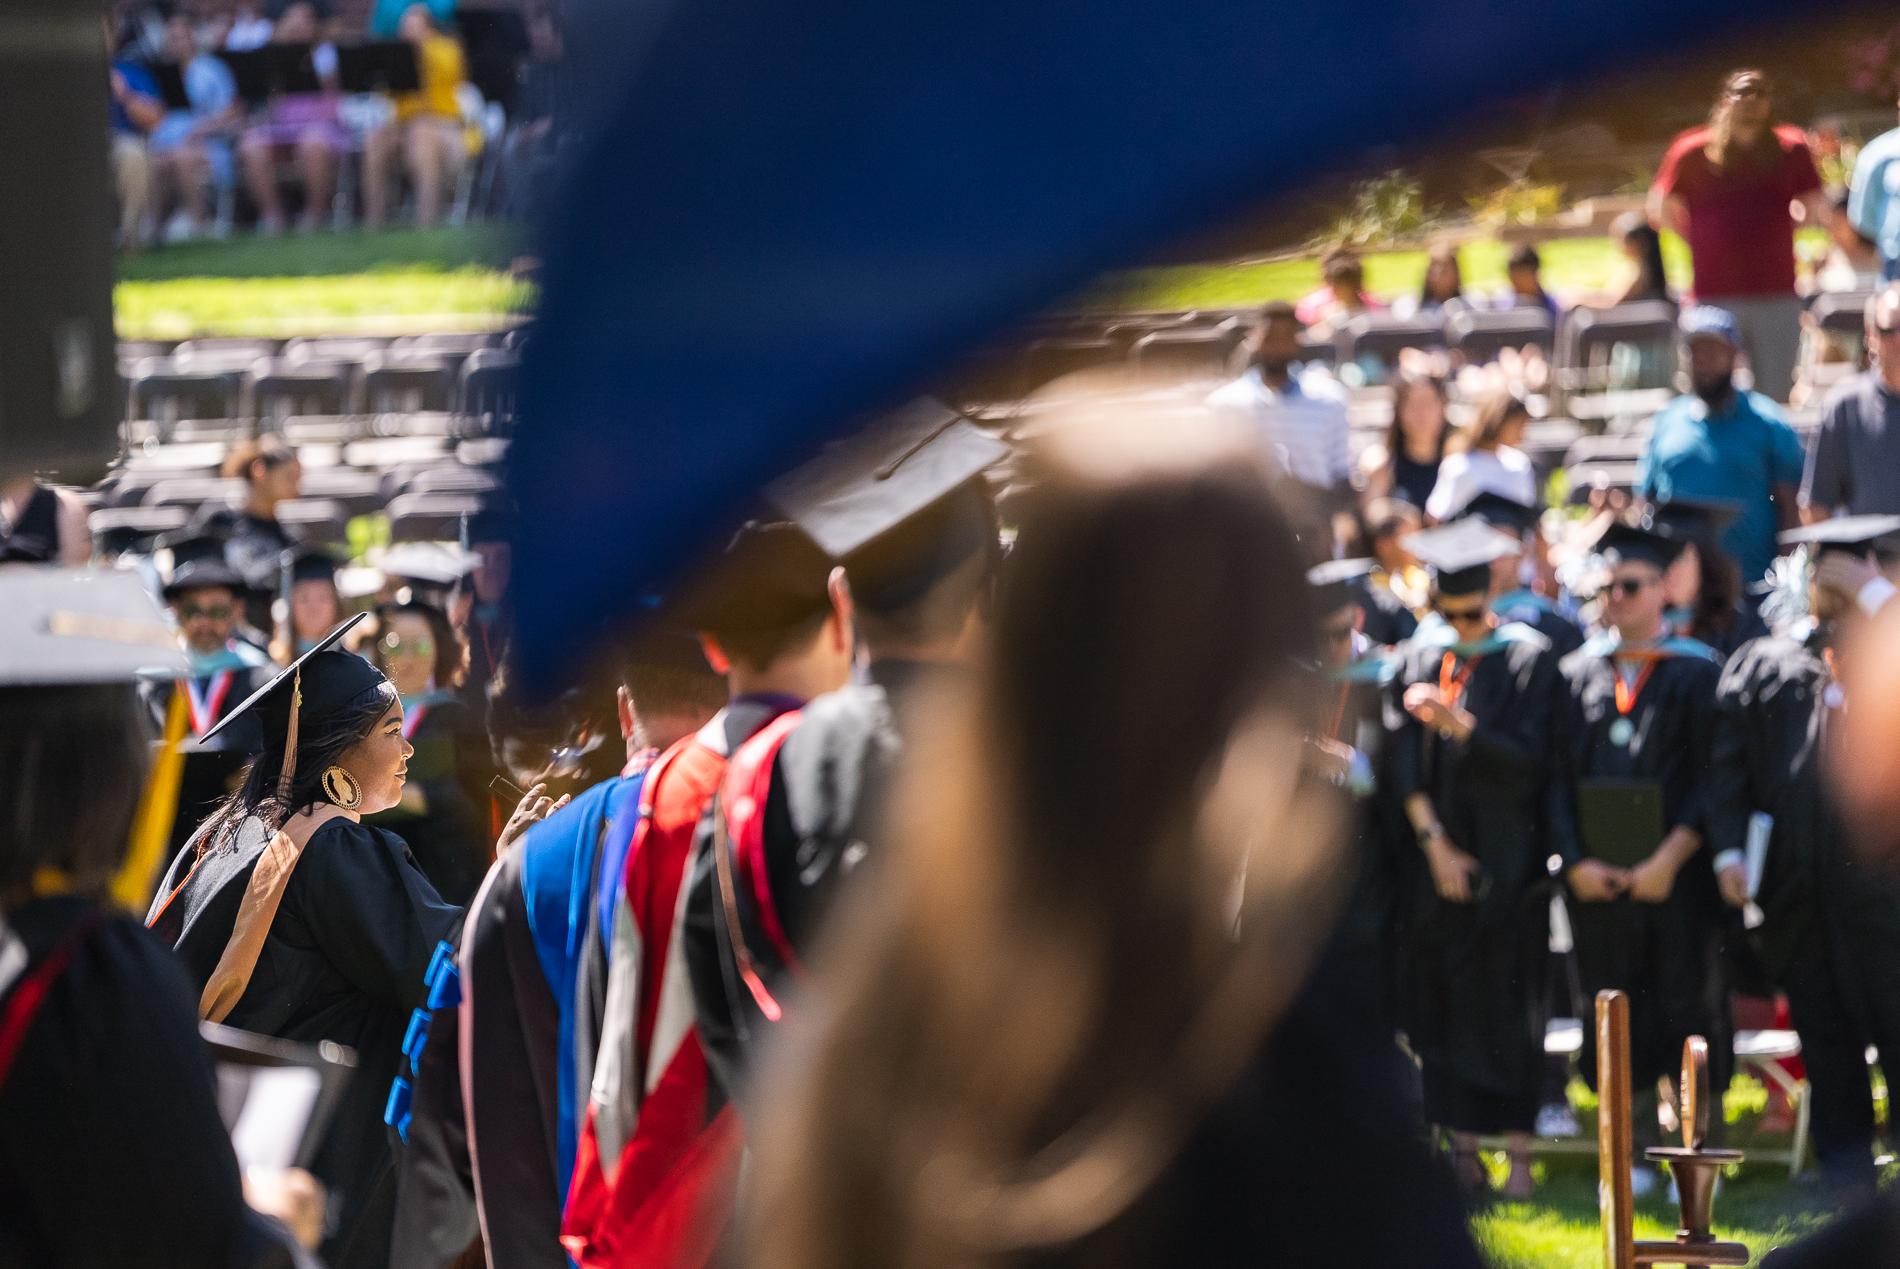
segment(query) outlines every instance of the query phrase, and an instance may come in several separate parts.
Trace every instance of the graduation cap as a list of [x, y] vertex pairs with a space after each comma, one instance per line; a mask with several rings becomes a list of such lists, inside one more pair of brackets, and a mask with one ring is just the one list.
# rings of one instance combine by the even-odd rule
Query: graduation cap
[[474, 568], [477, 558], [468, 549], [443, 543], [413, 542], [391, 546], [382, 556], [380, 567], [385, 577], [394, 578], [425, 586], [447, 589], [453, 587]]
[[230, 563], [227, 554], [227, 540], [219, 535], [189, 530], [185, 530], [158, 538], [157, 546], [171, 550], [171, 574], [162, 591], [165, 600], [172, 601], [190, 590], [209, 587], [222, 587], [240, 595], [248, 589], [245, 579]]
[[307, 581], [325, 581], [334, 584], [341, 563], [331, 551], [321, 547], [299, 547], [284, 551], [279, 559], [284, 575], [284, 587], [287, 592], [291, 585]]
[[0, 688], [129, 684], [140, 678], [175, 677], [186, 672], [185, 659], [164, 613], [136, 574], [42, 567], [0, 570]]
[[347, 714], [368, 703], [371, 694], [381, 694], [394, 701], [394, 690], [382, 672], [361, 656], [336, 648], [339, 641], [370, 615], [360, 612], [346, 619], [200, 736], [200, 742], [210, 741], [231, 724], [254, 709], [258, 712], [268, 752], [274, 736], [284, 736], [283, 764], [277, 786], [277, 796], [287, 798], [296, 763], [299, 730]]
[[1833, 550], [1864, 556], [1876, 552], [1892, 554], [1900, 551], [1900, 515], [1850, 515], [1821, 521], [1781, 533], [1777, 542], [1787, 546], [1811, 544], [1817, 555]]
[[830, 446], [820, 456], [766, 488], [767, 501], [800, 527], [826, 554], [845, 563], [855, 600], [872, 611], [887, 612], [908, 605], [980, 551], [996, 549], [997, 529], [993, 504], [981, 473], [1008, 455], [1009, 447], [939, 400], [922, 397], [861, 433]]
[[775, 631], [791, 627], [828, 608], [830, 601], [827, 586], [833, 561], [800, 527], [782, 522], [748, 522], [734, 535], [703, 581], [684, 595], [678, 610], [679, 618], [694, 629], [720, 633]]
[[1485, 490], [1474, 495], [1450, 518], [1453, 522], [1473, 517], [1494, 528], [1511, 534], [1521, 539], [1537, 522], [1540, 513], [1536, 507], [1491, 490]]
[[1628, 562], [1648, 563], [1659, 569], [1666, 569], [1683, 550], [1685, 540], [1666, 532], [1625, 521], [1613, 521], [1597, 538], [1593, 548], [1611, 567]]
[[1321, 614], [1333, 613], [1356, 601], [1352, 584], [1370, 573], [1377, 564], [1374, 560], [1365, 558], [1326, 561], [1308, 570], [1306, 574], [1314, 611]]
[[1522, 549], [1522, 542], [1512, 535], [1501, 532], [1478, 518], [1473, 517], [1408, 535], [1400, 543], [1431, 571], [1435, 590], [1444, 595], [1464, 595], [1488, 590], [1491, 582], [1490, 564], [1495, 560], [1519, 553]]
[[1638, 522], [1643, 527], [1685, 543], [1714, 544], [1742, 510], [1742, 503], [1734, 500], [1674, 496], [1666, 500], [1653, 503], [1644, 509]]

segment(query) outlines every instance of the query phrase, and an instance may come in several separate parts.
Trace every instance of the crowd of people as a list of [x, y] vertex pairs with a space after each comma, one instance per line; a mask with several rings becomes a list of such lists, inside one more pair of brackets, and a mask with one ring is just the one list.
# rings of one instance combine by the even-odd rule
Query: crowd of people
[[[1900, 392], [1900, 286], [1868, 304], [1872, 369], [1842, 387], [1805, 450], [1769, 394], [1733, 382], [1771, 303], [1740, 314], [1706, 296], [1681, 316], [1688, 393], [1659, 417], [1633, 503], [1570, 517], [1547, 507], [1521, 440], [1530, 409], [1505, 392], [1454, 428], [1442, 381], [1402, 380], [1385, 444], [1354, 459], [1336, 386], [1299, 369], [1303, 315], [1269, 304], [1250, 333], [1247, 370], [1194, 421], [1158, 428], [1123, 404], [1067, 420], [1016, 446], [930, 398], [914, 402], [788, 473], [552, 702], [514, 688], [511, 519], [503, 505], [466, 520], [459, 543], [388, 548], [372, 578], [294, 540], [275, 514], [300, 483], [297, 453], [273, 436], [235, 446], [225, 469], [247, 492], [159, 542], [62, 568], [83, 546], [58, 492], [9, 484], [0, 586], [0, 996], [0, 1260], [14, 1263], [594, 1266], [1197, 1263], [1335, 1263], [1342, 1226], [1366, 1263], [1479, 1264], [1456, 1197], [1488, 1188], [1479, 1142], [1505, 1139], [1510, 1195], [1532, 1193], [1531, 1143], [1563, 1077], [1546, 1062], [1545, 1025], [1609, 986], [1630, 994], [1638, 1137], [1654, 1139], [1685, 1036], [1706, 1036], [1721, 1087], [1740, 1000], [1784, 996], [1804, 1046], [1820, 1169], [1845, 1198], [1872, 1194], [1876, 1121], [1865, 1049], [1900, 1053], [1900, 892], [1849, 831], [1867, 816], [1828, 770], [1883, 709], [1879, 629], [1900, 619], [1900, 460], [1885, 413]], [[304, 1170], [239, 1171], [196, 1022], [351, 1052], [351, 1078]]]
[[[409, 190], [416, 225], [437, 225], [449, 213], [464, 175], [490, 146], [507, 206], [518, 211], [560, 144], [562, 35], [556, 10], [544, 4], [525, 14], [522, 26], [527, 44], [495, 102], [485, 102], [459, 36], [455, 0], [374, 5], [362, 26], [333, 13], [325, 0], [296, 0], [197, 11], [182, 3], [151, 0], [118, 9], [105, 25], [111, 64], [110, 124], [120, 246], [128, 249], [231, 232], [242, 209], [264, 235], [324, 229], [337, 220], [340, 187], [356, 192], [342, 214], [374, 229], [402, 210]], [[414, 87], [392, 64], [391, 47], [408, 49]], [[499, 129], [487, 117], [489, 106], [504, 112]]]

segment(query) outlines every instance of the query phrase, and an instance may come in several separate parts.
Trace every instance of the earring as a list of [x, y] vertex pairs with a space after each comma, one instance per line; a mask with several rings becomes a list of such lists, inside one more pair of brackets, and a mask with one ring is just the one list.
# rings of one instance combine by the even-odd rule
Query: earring
[[320, 784], [327, 798], [333, 803], [346, 810], [353, 810], [362, 804], [362, 791], [356, 779], [346, 769], [333, 764], [323, 772], [320, 778]]

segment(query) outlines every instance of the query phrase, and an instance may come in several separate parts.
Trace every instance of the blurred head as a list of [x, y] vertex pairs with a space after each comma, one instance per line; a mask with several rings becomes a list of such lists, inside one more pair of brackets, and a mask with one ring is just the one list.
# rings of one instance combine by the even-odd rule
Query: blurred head
[[419, 3], [410, 6], [404, 10], [399, 21], [398, 32], [401, 38], [412, 43], [421, 44], [437, 33], [438, 29], [428, 5]]
[[211, 654], [221, 649], [233, 638], [241, 609], [238, 596], [227, 586], [204, 586], [182, 591], [170, 603], [187, 650], [201, 654]]
[[1427, 304], [1441, 304], [1462, 296], [1462, 275], [1456, 248], [1447, 246], [1436, 249], [1430, 255], [1422, 286], [1421, 301]]
[[487, 541], [473, 543], [471, 548], [477, 559], [473, 573], [473, 587], [476, 600], [481, 603], [498, 603], [506, 597], [510, 589], [512, 572], [512, 544], [507, 541]]
[[1364, 275], [1363, 264], [1356, 253], [1346, 248], [1334, 248], [1321, 259], [1322, 278], [1340, 299], [1356, 302], [1364, 289]]
[[1441, 458], [1449, 435], [1447, 412], [1447, 382], [1440, 376], [1407, 371], [1401, 375], [1394, 387], [1393, 418], [1387, 437], [1387, 453], [1396, 459], [1399, 455], [1421, 451]]
[[466, 648], [444, 612], [431, 604], [412, 602], [378, 609], [380, 631], [374, 645], [373, 658], [404, 698], [412, 698], [434, 689], [452, 689], [461, 683], [466, 663]]
[[1711, 153], [1720, 166], [1732, 152], [1730, 147], [1750, 147], [1767, 135], [1773, 107], [1771, 86], [1765, 74], [1755, 68], [1733, 71], [1724, 81], [1712, 109], [1711, 120]]
[[1665, 607], [1665, 593], [1662, 583], [1662, 570], [1654, 564], [1639, 560], [1625, 559], [1614, 565], [1604, 592], [1604, 611], [1607, 621], [1616, 627], [1626, 639], [1638, 640], [1653, 637], [1661, 623]]
[[273, 39], [278, 43], [295, 44], [311, 43], [318, 38], [320, 27], [319, 16], [316, 6], [308, 0], [294, 0], [283, 9], [278, 19]]
[[1665, 605], [1671, 608], [1693, 608], [1700, 596], [1702, 587], [1702, 573], [1701, 554], [1696, 544], [1692, 542], [1687, 544], [1664, 571], [1662, 581]]
[[1422, 528], [1422, 515], [1419, 509], [1403, 499], [1385, 498], [1369, 503], [1364, 512], [1369, 550], [1380, 566], [1388, 572], [1396, 572], [1417, 562], [1401, 543], [1402, 539]]
[[1698, 396], [1713, 405], [1725, 399], [1732, 391], [1732, 379], [1737, 359], [1737, 350], [1727, 339], [1715, 334], [1694, 335], [1687, 341], [1686, 350], [1692, 390]]
[[1866, 341], [1875, 362], [1891, 374], [1900, 368], [1900, 285], [1888, 284], [1880, 289], [1869, 301], [1865, 313]]
[[1337, 669], [1352, 662], [1352, 637], [1362, 625], [1363, 615], [1357, 604], [1348, 603], [1330, 612], [1319, 614], [1318, 628], [1321, 665]]
[[0, 842], [0, 908], [14, 906], [31, 894], [36, 876], [53, 869], [74, 892], [101, 894], [121, 862], [146, 777], [152, 738], [150, 718], [131, 684], [79, 687], [11, 687], [0, 689]]
[[1254, 363], [1269, 374], [1277, 377], [1285, 374], [1301, 355], [1300, 337], [1304, 328], [1291, 305], [1283, 302], [1274, 302], [1263, 306], [1256, 318], [1252, 336], [1252, 356]]
[[279, 436], [267, 434], [257, 438], [240, 441], [231, 447], [222, 468], [225, 477], [243, 479], [248, 483], [252, 504], [269, 507], [299, 496], [302, 468], [295, 451]]
[[1530, 420], [1529, 408], [1524, 399], [1508, 388], [1498, 388], [1489, 393], [1480, 403], [1476, 416], [1462, 434], [1454, 440], [1456, 447], [1475, 452], [1495, 451], [1501, 447], [1519, 445]]
[[190, 18], [182, 13], [174, 13], [166, 22], [164, 32], [163, 53], [168, 60], [182, 64], [191, 60], [197, 53], [196, 38]]
[[1540, 297], [1544, 291], [1541, 285], [1541, 258], [1535, 247], [1529, 244], [1524, 244], [1513, 251], [1507, 260], [1507, 278], [1513, 292], [1522, 297]]
[[300, 641], [311, 642], [319, 639], [343, 618], [342, 604], [335, 582], [328, 578], [307, 578], [293, 582], [289, 595], [289, 618], [293, 643]]
[[1659, 235], [1642, 214], [1633, 212], [1618, 218], [1612, 227], [1612, 235], [1618, 242], [1623, 255], [1636, 266], [1636, 277], [1621, 299], [1625, 302], [1650, 298], [1668, 298], [1670, 293]]

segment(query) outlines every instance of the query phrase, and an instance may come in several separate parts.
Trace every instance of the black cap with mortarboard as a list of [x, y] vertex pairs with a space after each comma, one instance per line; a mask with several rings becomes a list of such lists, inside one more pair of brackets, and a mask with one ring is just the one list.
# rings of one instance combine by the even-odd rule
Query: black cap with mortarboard
[[286, 550], [281, 557], [281, 566], [284, 570], [286, 586], [305, 581], [327, 581], [334, 584], [341, 563], [331, 551], [321, 547], [299, 547]]
[[921, 398], [826, 451], [766, 489], [767, 501], [799, 526], [822, 550], [845, 565], [854, 599], [873, 612], [890, 612], [918, 600], [936, 583], [982, 551], [997, 550], [997, 527], [993, 502], [981, 474], [1009, 454], [1008, 446], [935, 398]]
[[175, 677], [185, 672], [184, 656], [162, 610], [135, 574], [128, 572], [94, 572], [55, 567], [0, 570], [0, 688], [130, 684], [139, 679]]
[[279, 797], [287, 796], [295, 769], [299, 734], [366, 706], [375, 695], [394, 703], [396, 693], [382, 672], [361, 656], [335, 647], [341, 639], [370, 615], [361, 612], [346, 619], [198, 738], [208, 742], [239, 718], [256, 709], [262, 726], [267, 754], [277, 747], [282, 736], [283, 759], [277, 789]]
[[1377, 563], [1369, 558], [1328, 560], [1309, 569], [1306, 574], [1314, 612], [1323, 615], [1335, 612], [1356, 602], [1354, 583], [1372, 571]]
[[1637, 522], [1640, 526], [1681, 542], [1708, 545], [1719, 545], [1720, 536], [1741, 512], [1742, 503], [1732, 500], [1675, 496], [1652, 504], [1643, 510]]
[[213, 534], [185, 530], [158, 538], [157, 546], [171, 551], [171, 573], [161, 593], [168, 602], [191, 590], [208, 587], [222, 587], [242, 596], [247, 589], [245, 578], [228, 562], [226, 538]]
[[1491, 562], [1519, 553], [1522, 549], [1521, 541], [1492, 527], [1480, 519], [1474, 517], [1407, 535], [1400, 542], [1431, 572], [1434, 588], [1440, 595], [1465, 595], [1489, 590], [1491, 582]]
[[1453, 522], [1473, 517], [1494, 528], [1521, 538], [1536, 525], [1539, 515], [1536, 507], [1490, 490], [1484, 490], [1475, 495], [1450, 517]]
[[828, 580], [833, 561], [807, 534], [792, 524], [748, 522], [730, 540], [721, 556], [714, 560], [701, 584], [688, 590], [678, 608], [679, 618], [696, 630], [715, 633], [760, 632], [790, 628], [830, 607]]
[[1874, 515], [1868, 514], [1832, 518], [1781, 533], [1777, 541], [1784, 546], [1812, 545], [1817, 555], [1832, 550], [1863, 556], [1874, 553], [1889, 554], [1900, 553], [1900, 515]]
[[1628, 562], [1646, 563], [1665, 570], [1684, 549], [1685, 539], [1636, 523], [1613, 521], [1597, 538], [1593, 548], [1611, 567]]

